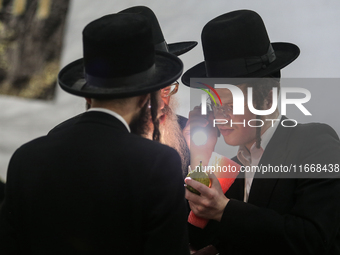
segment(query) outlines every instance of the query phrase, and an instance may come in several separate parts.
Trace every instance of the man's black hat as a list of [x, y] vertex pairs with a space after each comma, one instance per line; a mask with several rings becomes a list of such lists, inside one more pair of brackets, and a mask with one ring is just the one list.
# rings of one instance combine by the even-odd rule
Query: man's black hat
[[107, 15], [88, 24], [83, 31], [83, 59], [76, 60], [65, 67], [61, 70], [58, 76], [58, 81], [62, 89], [72, 94], [84, 97], [95, 98], [119, 98], [130, 97], [149, 93], [165, 87], [172, 83], [179, 78], [183, 70], [183, 64], [179, 58], [167, 52], [155, 51], [153, 40], [152, 29], [150, 21], [144, 16], [140, 14], [123, 13]]
[[[274, 73], [279, 74], [279, 70], [286, 66], [298, 57], [300, 50], [295, 44], [279, 42], [277, 43], [270, 43], [265, 26], [262, 19], [256, 12], [248, 10], [237, 10], [217, 17], [207, 23], [203, 28], [201, 37], [205, 61], [198, 64], [187, 71], [182, 77], [182, 82], [186, 85], [190, 86], [190, 78], [204, 78], [208, 77], [217, 78], [259, 78], [269, 76]], [[230, 79], [241, 82], [247, 79]]]
[[197, 45], [197, 41], [190, 41], [182, 42], [167, 44], [165, 40], [160, 26], [156, 16], [153, 11], [149, 8], [145, 6], [136, 6], [125, 9], [119, 13], [138, 13], [143, 15], [148, 18], [151, 23], [153, 35], [153, 40], [155, 47], [156, 50], [165, 51], [165, 52], [169, 52], [177, 56], [181, 55], [189, 51]]

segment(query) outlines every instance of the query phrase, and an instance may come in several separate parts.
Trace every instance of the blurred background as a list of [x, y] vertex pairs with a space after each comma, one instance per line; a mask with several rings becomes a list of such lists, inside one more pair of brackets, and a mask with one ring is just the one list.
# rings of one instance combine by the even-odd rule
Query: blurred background
[[[33, 139], [46, 134], [53, 127], [64, 120], [84, 111], [85, 100], [68, 94], [60, 89], [55, 80], [56, 70], [77, 59], [82, 57], [82, 30], [87, 23], [104, 15], [114, 13], [135, 5], [144, 5], [150, 7], [157, 16], [167, 43], [189, 40], [197, 40], [200, 44], [191, 51], [181, 56], [185, 70], [202, 61], [203, 55], [200, 40], [201, 30], [208, 21], [224, 13], [240, 9], [249, 9], [258, 12], [265, 22], [271, 42], [291, 42], [297, 44], [301, 50], [300, 57], [282, 71], [282, 77], [293, 78], [294, 85], [309, 88], [312, 94], [311, 106], [305, 106], [312, 112], [313, 117], [304, 121], [317, 121], [330, 123], [339, 135], [340, 129], [337, 114], [340, 104], [338, 97], [340, 86], [338, 80], [340, 64], [340, 33], [339, 29], [340, 19], [340, 1], [336, 0], [256, 0], [252, 1], [246, 0], [171, 0], [60, 0], [56, 1], [48, 0], [0, 0], [0, 178], [5, 181], [7, 168], [11, 156], [18, 147]], [[181, 84], [179, 91], [176, 95], [179, 103], [177, 113], [186, 117], [190, 109], [190, 89]], [[229, 157], [234, 156], [235, 148], [229, 148], [224, 144], [222, 153]], [[10, 28], [17, 33], [14, 37], [3, 27]], [[8, 54], [8, 45], [20, 45], [12, 48]], [[39, 93], [27, 93], [38, 89]], [[43, 69], [45, 74], [39, 74]]]

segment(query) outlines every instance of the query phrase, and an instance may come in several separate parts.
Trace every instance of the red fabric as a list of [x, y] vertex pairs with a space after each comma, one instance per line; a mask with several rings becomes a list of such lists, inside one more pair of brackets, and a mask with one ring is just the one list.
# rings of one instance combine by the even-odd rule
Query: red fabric
[[[218, 166], [221, 166], [221, 170], [226, 169], [236, 170], [235, 172], [231, 171], [224, 171], [226, 172], [215, 170], [215, 174], [219, 182], [224, 193], [228, 190], [233, 183], [239, 172], [241, 166], [235, 162], [230, 159], [220, 155], [218, 155]], [[201, 218], [197, 216], [191, 211], [188, 218], [188, 222], [191, 224], [195, 226], [203, 229], [207, 224], [209, 220], [207, 219]]]

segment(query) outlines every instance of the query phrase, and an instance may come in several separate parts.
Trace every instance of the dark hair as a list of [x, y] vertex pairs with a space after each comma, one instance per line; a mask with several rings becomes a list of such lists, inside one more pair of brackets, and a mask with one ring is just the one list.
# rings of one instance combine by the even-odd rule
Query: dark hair
[[[278, 88], [278, 93], [280, 89], [280, 82], [279, 78], [265, 77], [264, 78], [258, 79], [255, 80], [248, 83], [246, 83], [246, 87], [252, 87], [253, 89], [253, 101], [254, 107], [258, 110], [262, 110], [262, 107], [264, 103], [264, 101], [267, 97], [269, 93], [274, 87]], [[256, 148], [260, 148], [261, 144], [261, 132], [260, 121], [257, 121], [256, 126], [257, 124], [256, 131]], [[256, 114], [256, 119], [261, 119], [261, 116], [257, 115]]]
[[92, 107], [91, 106], [87, 101], [85, 104], [85, 109], [88, 110]]
[[152, 92], [150, 95], [151, 113], [152, 120], [154, 129], [153, 130], [153, 135], [152, 137], [154, 141], [158, 141], [160, 140], [159, 121], [157, 117], [158, 113], [158, 95], [159, 91], [155, 91], [157, 92]]

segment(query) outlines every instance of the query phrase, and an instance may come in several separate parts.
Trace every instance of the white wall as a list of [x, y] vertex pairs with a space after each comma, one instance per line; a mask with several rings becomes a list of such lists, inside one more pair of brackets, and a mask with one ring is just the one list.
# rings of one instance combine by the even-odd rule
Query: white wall
[[[281, 72], [284, 77], [303, 78], [338, 78], [340, 66], [340, 37], [339, 33], [340, 15], [340, 0], [275, 0], [173, 0], [169, 1], [163, 0], [72, 0], [71, 7], [69, 13], [61, 66], [63, 66], [76, 59], [82, 57], [81, 31], [87, 23], [106, 14], [110, 14], [135, 5], [145, 5], [153, 9], [158, 17], [165, 37], [168, 43], [186, 40], [195, 40], [200, 42], [201, 29], [208, 21], [217, 16], [227, 12], [239, 9], [250, 9], [259, 13], [265, 22], [271, 42], [291, 42], [297, 44], [301, 50], [301, 56]], [[54, 126], [64, 120], [84, 110], [84, 100], [67, 94], [58, 88], [56, 99], [52, 102], [46, 102], [34, 100], [26, 100], [12, 97], [0, 96], [0, 176], [5, 179], [9, 160], [16, 148], [32, 139], [45, 134]], [[186, 69], [204, 60], [200, 44], [195, 49], [181, 57]], [[187, 116], [189, 109], [189, 89], [181, 85], [178, 97], [181, 106], [177, 113]], [[340, 105], [339, 101], [329, 102], [322, 93], [317, 99], [331, 104], [333, 109], [337, 110]], [[340, 84], [338, 89], [334, 90], [333, 96], [340, 92]]]

